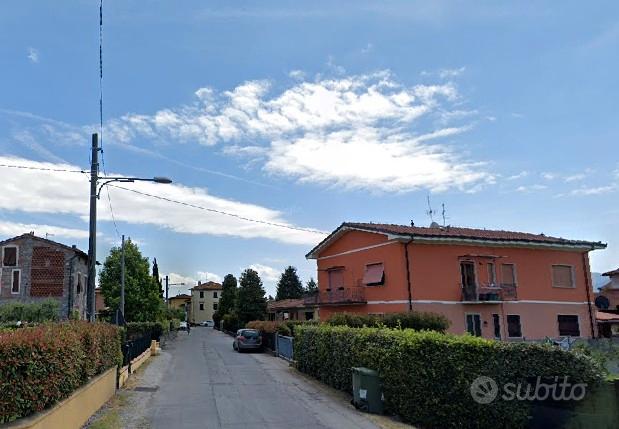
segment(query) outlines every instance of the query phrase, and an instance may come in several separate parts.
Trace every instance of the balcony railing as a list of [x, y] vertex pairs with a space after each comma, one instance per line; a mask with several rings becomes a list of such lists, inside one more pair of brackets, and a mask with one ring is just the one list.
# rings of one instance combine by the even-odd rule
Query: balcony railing
[[491, 302], [512, 301], [517, 300], [517, 290], [516, 285], [500, 284], [502, 285], [490, 286], [477, 286], [474, 288], [462, 288], [462, 301], [467, 302], [486, 302], [493, 303]]
[[368, 303], [365, 297], [365, 289], [362, 287], [355, 287], [351, 288], [341, 288], [330, 290], [329, 289], [320, 291], [314, 295], [304, 298], [304, 303], [307, 305], [347, 305]]

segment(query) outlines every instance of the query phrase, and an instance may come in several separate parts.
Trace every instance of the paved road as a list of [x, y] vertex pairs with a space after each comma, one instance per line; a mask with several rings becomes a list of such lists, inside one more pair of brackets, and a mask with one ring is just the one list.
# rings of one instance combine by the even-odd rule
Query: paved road
[[181, 332], [164, 353], [172, 356], [161, 356], [162, 361], [168, 361], [158, 379], [159, 389], [153, 393], [147, 405], [151, 428], [356, 428], [377, 429], [375, 425], [364, 415], [336, 396], [331, 395], [315, 383], [310, 382], [290, 368], [284, 360], [265, 354], [255, 353], [237, 353], [232, 350], [232, 338], [210, 328], [196, 327], [189, 336]]

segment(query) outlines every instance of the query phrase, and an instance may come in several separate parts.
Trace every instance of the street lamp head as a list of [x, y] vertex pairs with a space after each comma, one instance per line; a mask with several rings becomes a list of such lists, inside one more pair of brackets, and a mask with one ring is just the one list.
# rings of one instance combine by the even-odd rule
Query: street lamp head
[[172, 180], [166, 177], [161, 177], [157, 176], [153, 178], [153, 180], [155, 183], [166, 184], [171, 184], [172, 182]]

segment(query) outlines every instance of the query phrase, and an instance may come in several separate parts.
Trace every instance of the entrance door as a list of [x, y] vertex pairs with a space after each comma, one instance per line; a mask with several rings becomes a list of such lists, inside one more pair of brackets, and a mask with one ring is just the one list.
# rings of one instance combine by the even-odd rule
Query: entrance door
[[492, 315], [493, 319], [494, 335], [495, 339], [500, 340], [501, 338], [501, 332], [500, 319], [499, 314], [494, 314]]
[[481, 319], [480, 314], [466, 314], [466, 325], [467, 331], [470, 335], [481, 337], [482, 333], [481, 332]]
[[460, 263], [461, 267], [461, 279], [463, 290], [463, 299], [466, 301], [477, 301], [478, 299], [476, 287], [475, 270], [475, 266], [473, 262], [468, 261], [464, 261]]

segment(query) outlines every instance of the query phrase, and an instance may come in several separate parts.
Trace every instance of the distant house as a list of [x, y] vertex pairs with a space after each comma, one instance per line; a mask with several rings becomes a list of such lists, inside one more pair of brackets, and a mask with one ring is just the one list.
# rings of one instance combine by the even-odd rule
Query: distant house
[[318, 314], [316, 305], [306, 304], [304, 298], [296, 299], [273, 300], [267, 302], [267, 311], [269, 319], [273, 321], [278, 320], [311, 320], [318, 319]]
[[451, 320], [450, 332], [500, 339], [542, 339], [547, 336], [552, 337], [567, 336], [589, 338], [595, 335], [595, 314], [588, 255], [590, 251], [607, 247], [602, 243], [560, 238], [528, 233], [440, 226], [434, 223], [429, 227], [366, 223], [344, 223], [305, 256], [317, 260], [318, 294], [304, 302], [317, 304], [321, 321], [336, 312], [353, 312], [379, 315], [387, 313], [414, 310], [442, 313]]
[[198, 282], [198, 285], [191, 289], [191, 302], [189, 314], [189, 319], [190, 323], [195, 324], [205, 321], [212, 321], [214, 312], [217, 311], [220, 297], [223, 289], [221, 284], [215, 282], [209, 281], [204, 283]]
[[0, 249], [2, 260], [0, 283], [0, 305], [12, 302], [35, 302], [50, 298], [58, 300], [60, 304], [60, 318], [68, 318], [75, 310], [81, 319], [86, 317], [86, 304], [87, 264], [88, 258], [87, 254], [77, 248], [36, 236], [32, 233], [27, 233], [0, 242]]
[[190, 304], [191, 300], [191, 296], [187, 294], [180, 294], [173, 297], [169, 298], [169, 307], [174, 309], [178, 309], [187, 310], [186, 306]]
[[609, 282], [602, 286], [596, 294], [596, 304], [600, 310], [619, 310], [619, 268], [605, 273], [601, 275], [609, 277]]
[[107, 308], [105, 304], [105, 298], [100, 287], [95, 288], [95, 313], [98, 314], [102, 311], [107, 309]]
[[601, 337], [609, 338], [612, 337], [619, 337], [619, 314], [597, 311], [596, 319], [598, 326], [598, 330]]

